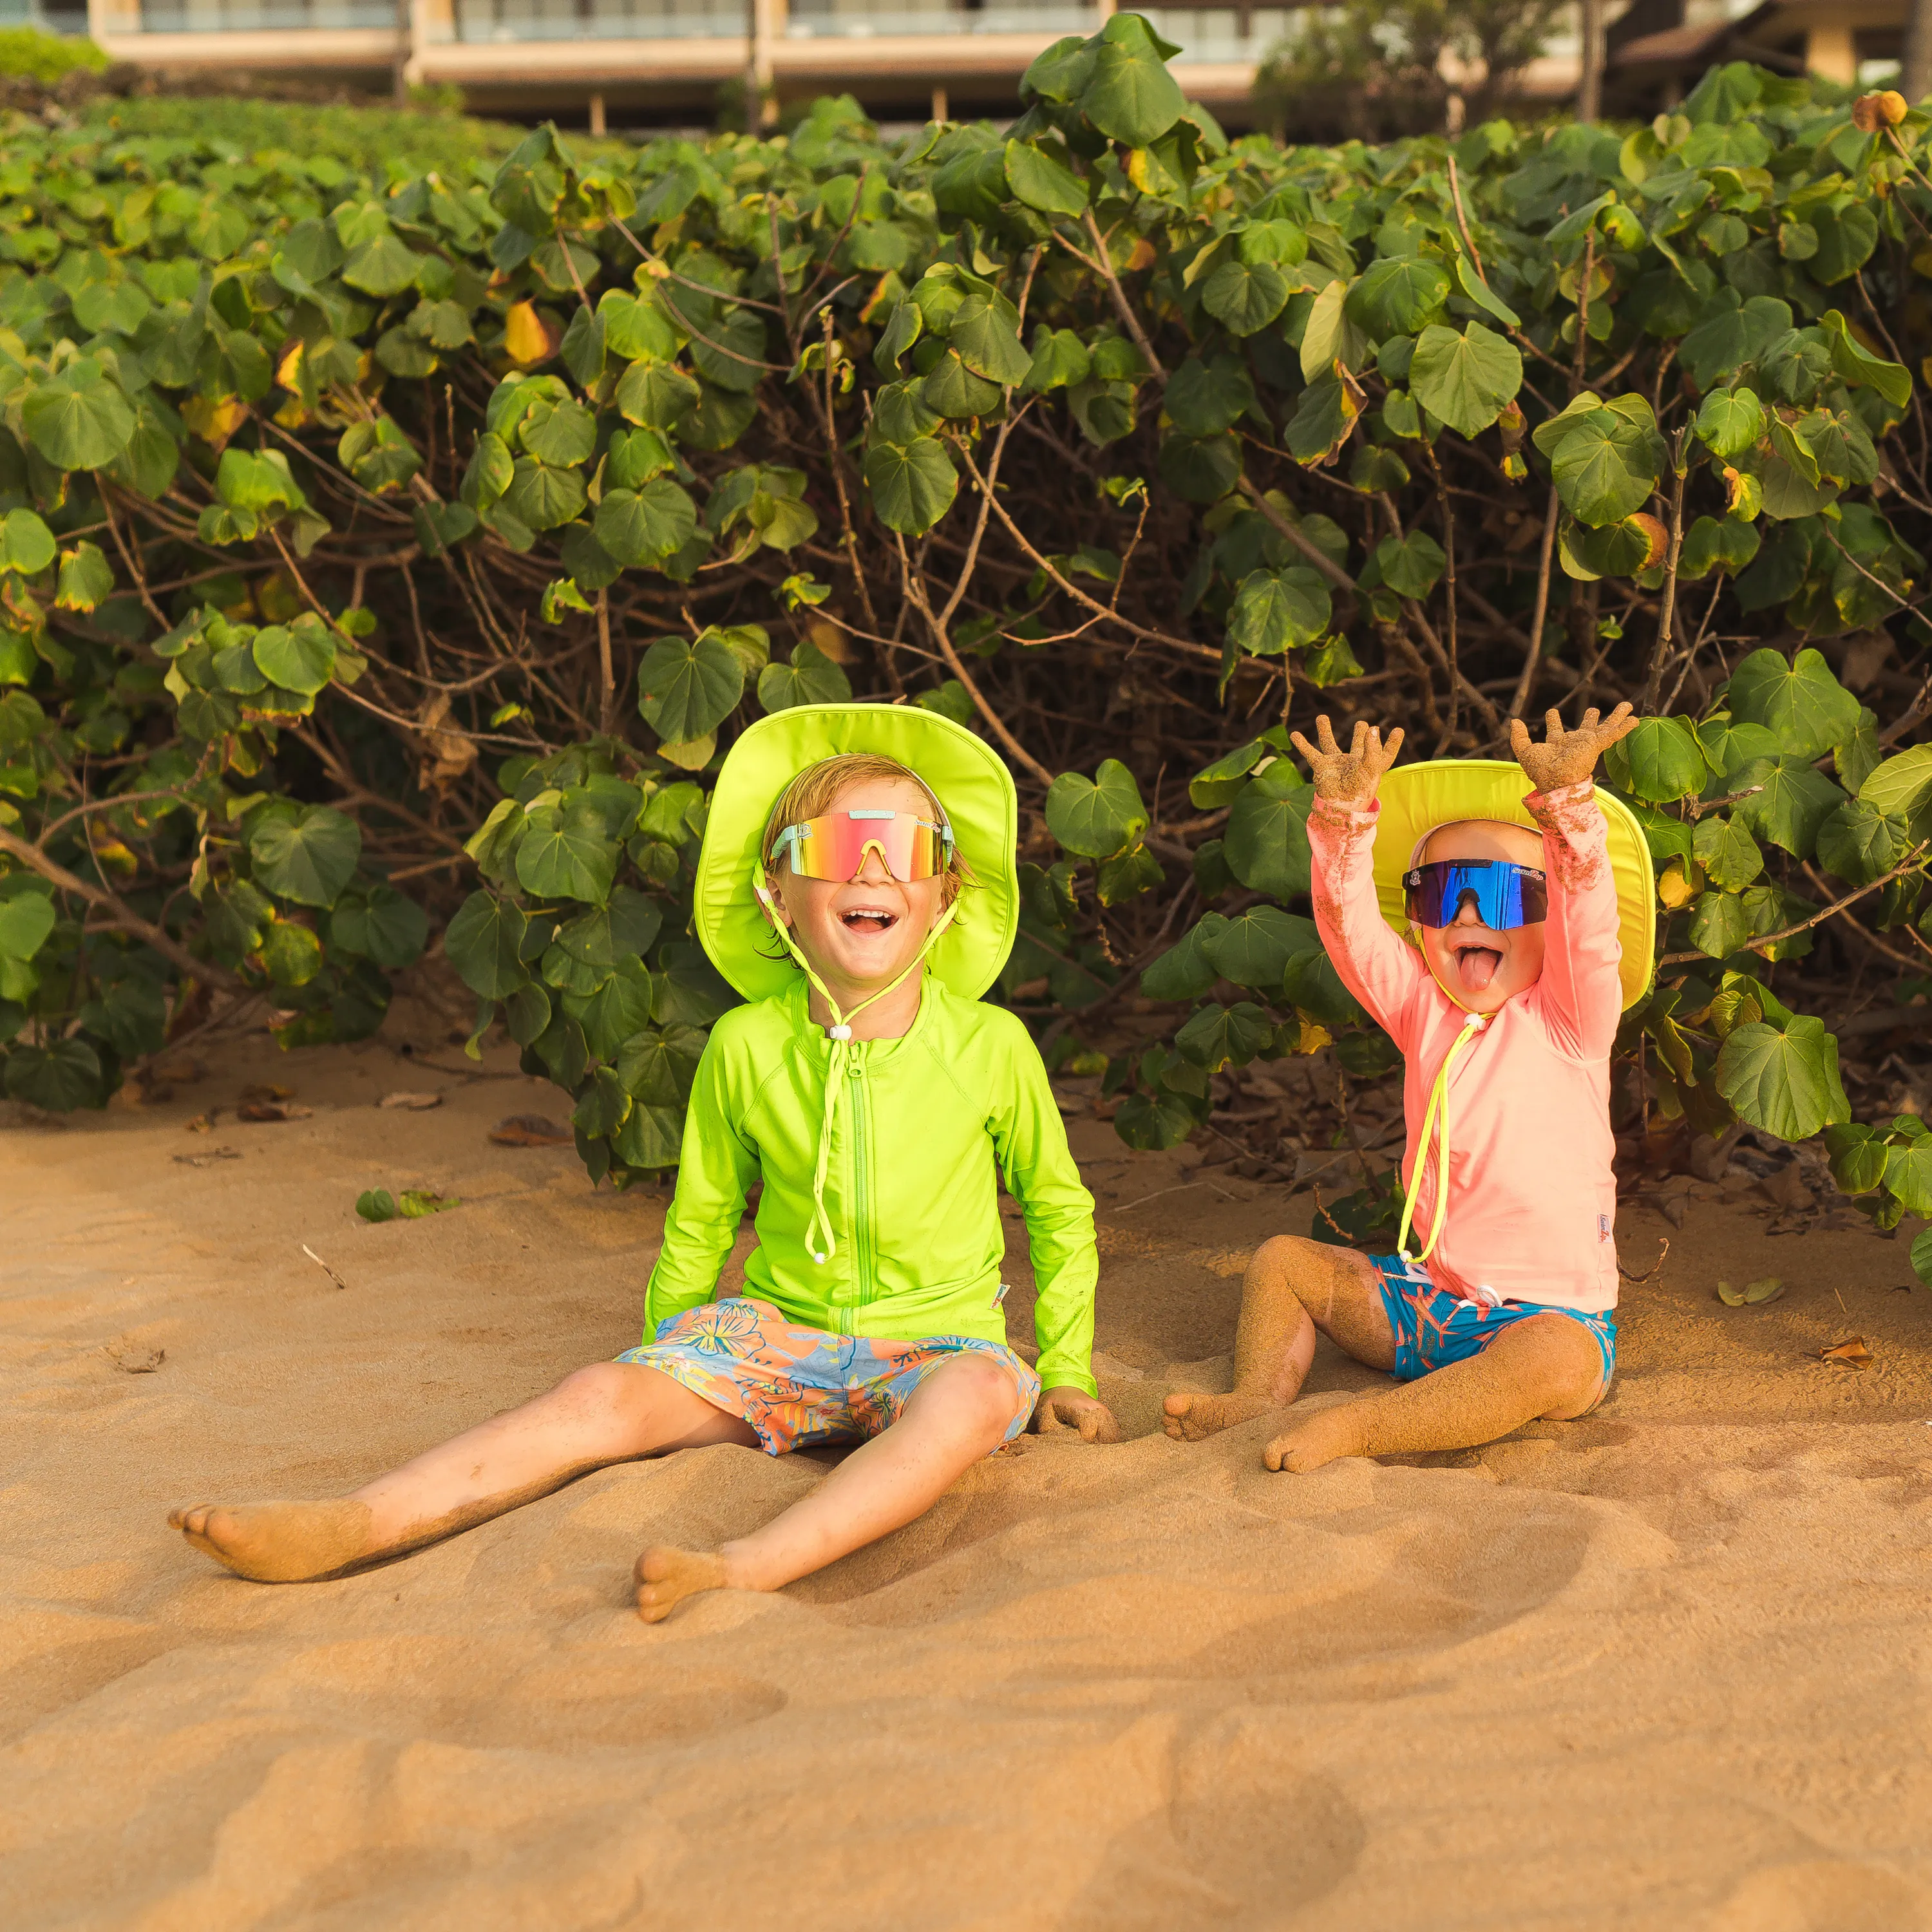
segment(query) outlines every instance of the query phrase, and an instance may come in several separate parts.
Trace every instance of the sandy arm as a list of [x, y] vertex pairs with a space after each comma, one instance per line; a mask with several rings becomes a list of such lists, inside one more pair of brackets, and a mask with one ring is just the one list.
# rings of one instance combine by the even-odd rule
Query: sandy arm
[[1615, 1039], [1622, 1010], [1620, 921], [1617, 894], [1608, 852], [1607, 824], [1592, 782], [1586, 781], [1529, 794], [1525, 802], [1542, 831], [1549, 893], [1544, 962], [1538, 985], [1543, 1010], [1572, 1052], [1587, 1059], [1606, 1055]]
[[1312, 892], [1315, 921], [1324, 946], [1345, 986], [1406, 1054], [1409, 1051], [1410, 1011], [1414, 996], [1428, 976], [1419, 952], [1397, 935], [1382, 916], [1376, 890], [1372, 862], [1380, 806], [1360, 808], [1344, 801], [1317, 797], [1306, 821], [1312, 856]]

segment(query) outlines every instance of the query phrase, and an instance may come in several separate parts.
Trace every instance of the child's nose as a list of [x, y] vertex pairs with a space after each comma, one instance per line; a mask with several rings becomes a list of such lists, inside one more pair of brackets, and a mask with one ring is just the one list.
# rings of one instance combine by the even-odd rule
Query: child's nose
[[868, 845], [863, 854], [862, 865], [857, 877], [858, 882], [872, 884], [884, 884], [892, 882], [892, 876], [876, 846]]

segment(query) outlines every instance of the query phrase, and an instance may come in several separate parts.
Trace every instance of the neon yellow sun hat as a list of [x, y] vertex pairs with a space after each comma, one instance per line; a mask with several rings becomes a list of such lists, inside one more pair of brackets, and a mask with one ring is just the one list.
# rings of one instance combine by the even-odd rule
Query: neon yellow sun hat
[[[1422, 839], [1440, 826], [1468, 820], [1492, 820], [1538, 829], [1523, 801], [1535, 788], [1514, 760], [1444, 759], [1396, 766], [1383, 776], [1378, 792], [1382, 806], [1374, 850], [1374, 873], [1379, 907], [1390, 926], [1414, 944], [1401, 879]], [[1654, 978], [1655, 881], [1648, 847], [1640, 824], [1627, 806], [1599, 786], [1596, 796], [1608, 823], [1608, 849], [1620, 911], [1621, 980], [1624, 1010], [1642, 999]]]
[[770, 812], [786, 786], [802, 771], [834, 756], [857, 752], [888, 757], [918, 775], [937, 799], [973, 878], [956, 917], [933, 943], [926, 963], [952, 993], [977, 1000], [992, 985], [1013, 945], [1018, 925], [1017, 800], [1011, 773], [992, 746], [962, 726], [923, 708], [856, 703], [795, 707], [767, 716], [750, 726], [734, 742], [718, 775], [697, 868], [694, 910], [698, 935], [708, 956], [736, 991], [750, 1000], [782, 994], [796, 980], [797, 968], [778, 947], [757, 893], [763, 878], [762, 841]]

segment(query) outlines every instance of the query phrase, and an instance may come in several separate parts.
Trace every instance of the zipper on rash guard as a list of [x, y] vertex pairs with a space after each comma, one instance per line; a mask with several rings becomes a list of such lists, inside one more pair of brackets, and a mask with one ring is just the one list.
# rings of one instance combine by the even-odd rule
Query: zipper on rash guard
[[854, 1246], [854, 1301], [862, 1305], [874, 1298], [876, 1284], [870, 1150], [872, 1135], [870, 1086], [862, 1054], [854, 1054], [849, 1071], [854, 1085], [851, 1101], [854, 1187], [851, 1234]]

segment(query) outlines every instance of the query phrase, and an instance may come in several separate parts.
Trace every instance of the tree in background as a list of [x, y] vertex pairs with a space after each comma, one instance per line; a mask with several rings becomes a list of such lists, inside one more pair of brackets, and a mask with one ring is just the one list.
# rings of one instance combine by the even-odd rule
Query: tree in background
[[[1448, 124], [1455, 95], [1478, 118], [1489, 112], [1515, 74], [1540, 55], [1559, 8], [1559, 0], [1354, 0], [1345, 7], [1307, 10], [1293, 33], [1270, 52], [1257, 79], [1256, 100], [1279, 138], [1292, 142], [1376, 141], [1442, 130]], [[1468, 74], [1452, 84], [1443, 70]]]

